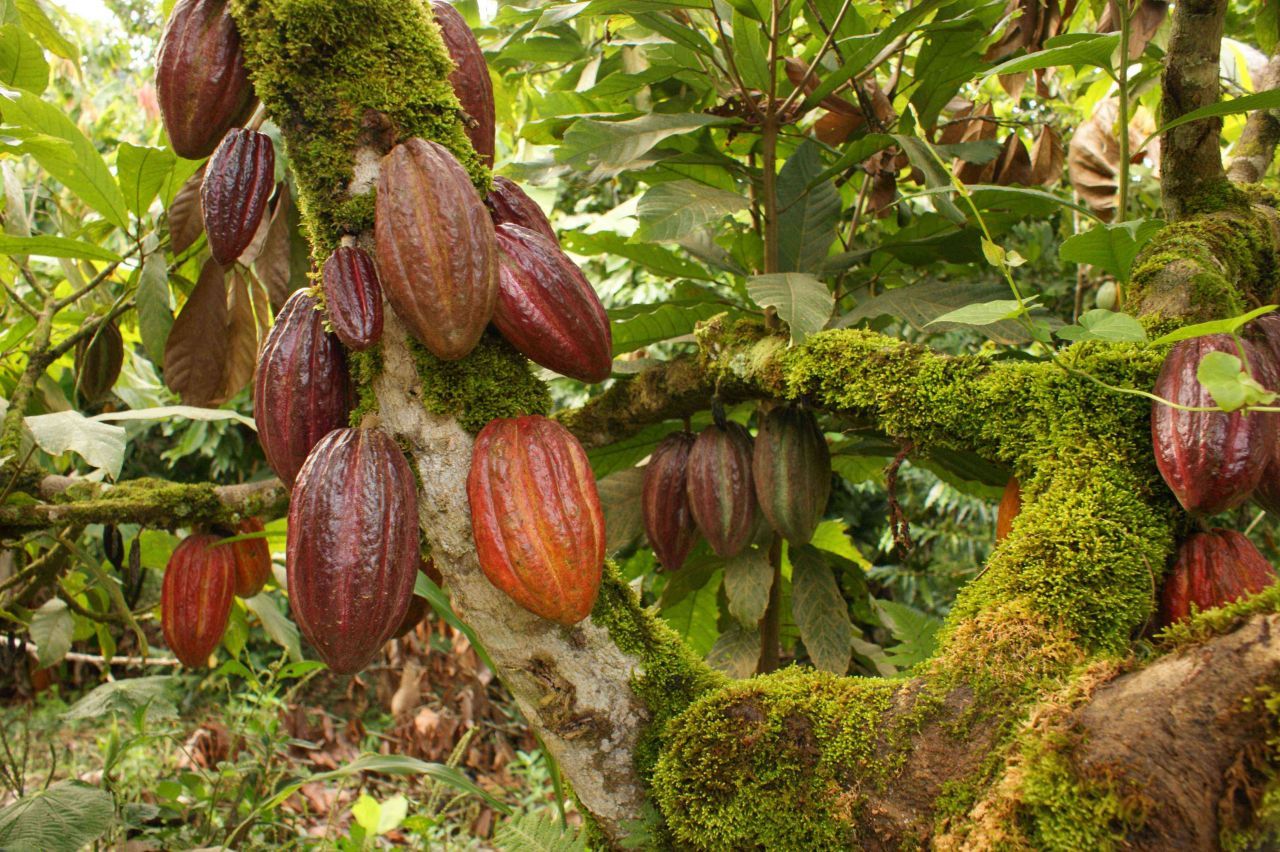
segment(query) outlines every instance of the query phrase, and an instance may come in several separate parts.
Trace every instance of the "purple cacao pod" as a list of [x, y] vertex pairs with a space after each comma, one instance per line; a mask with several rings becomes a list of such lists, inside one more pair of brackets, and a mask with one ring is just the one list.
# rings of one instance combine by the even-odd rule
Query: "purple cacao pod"
[[346, 346], [357, 351], [367, 349], [380, 339], [383, 327], [382, 293], [373, 259], [363, 250], [357, 247], [339, 247], [325, 262], [322, 272], [323, 287], [329, 317], [335, 333]]
[[432, 8], [446, 47], [455, 65], [455, 69], [448, 79], [464, 111], [464, 127], [475, 150], [487, 166], [492, 167], [494, 161], [496, 121], [493, 88], [483, 53], [471, 30], [462, 17], [449, 3], [433, 0]]
[[697, 526], [716, 554], [724, 558], [736, 556], [750, 541], [756, 526], [756, 501], [752, 472], [753, 449], [751, 435], [740, 425], [729, 421], [724, 427], [713, 425], [704, 430], [697, 438], [690, 452], [688, 464], [687, 490], [691, 512]]
[[494, 176], [491, 190], [486, 201], [495, 225], [514, 224], [539, 233], [558, 244], [557, 236], [544, 212], [513, 180], [500, 176]]
[[697, 541], [698, 530], [690, 511], [687, 484], [689, 456], [696, 439], [692, 433], [682, 431], [668, 436], [657, 446], [644, 470], [642, 498], [642, 512], [647, 538], [663, 568], [672, 571], [680, 569]]
[[215, 260], [222, 266], [231, 266], [252, 242], [266, 211], [275, 183], [275, 156], [272, 140], [264, 134], [239, 128], [230, 130], [209, 163], [201, 190], [202, 211], [210, 250]]
[[1232, 530], [1214, 529], [1209, 531], [1192, 533], [1180, 546], [1173, 566], [1163, 586], [1160, 610], [1160, 624], [1168, 625], [1189, 616], [1193, 605], [1201, 611], [1222, 606], [1263, 590], [1274, 583], [1276, 578], [1273, 568], [1247, 537]]
[[812, 412], [793, 406], [778, 406], [761, 418], [754, 446], [752, 471], [756, 495], [763, 515], [773, 528], [793, 545], [800, 546], [809, 543], [826, 509], [831, 487], [832, 470], [830, 453], [824, 436]]

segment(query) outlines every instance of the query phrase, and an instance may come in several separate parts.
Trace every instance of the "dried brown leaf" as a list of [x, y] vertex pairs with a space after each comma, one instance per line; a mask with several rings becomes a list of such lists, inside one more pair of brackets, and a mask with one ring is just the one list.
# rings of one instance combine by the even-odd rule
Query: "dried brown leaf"
[[[989, 103], [981, 106], [972, 113], [972, 117], [963, 122], [963, 130], [958, 141], [963, 142], [994, 140], [997, 134], [997, 125], [990, 119], [993, 111]], [[956, 159], [953, 163], [953, 172], [966, 185], [989, 183], [995, 171], [995, 161], [982, 164], [978, 164]]]
[[215, 407], [227, 399], [222, 393], [226, 364], [231, 352], [228, 303], [224, 270], [215, 261], [207, 260], [196, 286], [176, 318], [166, 344], [164, 363], [164, 377], [166, 385], [181, 396], [184, 403], [204, 407]]
[[1000, 185], [1018, 185], [1027, 186], [1031, 185], [1032, 164], [1027, 148], [1017, 133], [1013, 131], [1005, 140], [1001, 153], [996, 162], [996, 167], [993, 177], [994, 182]]
[[841, 145], [846, 141], [860, 128], [865, 124], [865, 120], [860, 114], [852, 115], [836, 112], [828, 112], [815, 123], [813, 128], [814, 134], [819, 140], [828, 145], [835, 146]]
[[1043, 126], [1032, 147], [1030, 155], [1031, 161], [1031, 169], [1030, 184], [1049, 188], [1055, 186], [1060, 182], [1065, 161], [1065, 155], [1060, 137], [1050, 125]]
[[228, 351], [219, 393], [223, 401], [236, 395], [253, 379], [260, 339], [259, 335], [260, 323], [255, 316], [253, 291], [260, 288], [252, 280], [247, 270], [238, 267], [232, 272], [228, 300]]
[[269, 296], [271, 305], [277, 310], [283, 305], [292, 291], [292, 253], [293, 249], [289, 223], [289, 211], [291, 201], [288, 184], [281, 181], [271, 217], [265, 243], [254, 263], [254, 269]]
[[199, 238], [204, 230], [203, 218], [200, 200], [200, 192], [206, 167], [201, 166], [183, 185], [175, 195], [168, 209], [168, 218], [171, 241], [171, 253], [177, 257], [187, 251]]

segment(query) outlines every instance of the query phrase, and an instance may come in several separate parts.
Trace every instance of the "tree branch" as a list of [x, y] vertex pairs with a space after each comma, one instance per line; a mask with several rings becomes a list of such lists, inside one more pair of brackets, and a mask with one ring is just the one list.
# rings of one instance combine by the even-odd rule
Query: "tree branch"
[[[1255, 110], [1249, 115], [1244, 129], [1232, 152], [1232, 157], [1227, 174], [1229, 179], [1238, 183], [1255, 183], [1261, 181], [1273, 161], [1276, 147], [1280, 140], [1280, 109]], [[1271, 58], [1257, 79], [1256, 90], [1260, 92], [1280, 87], [1280, 54]]]

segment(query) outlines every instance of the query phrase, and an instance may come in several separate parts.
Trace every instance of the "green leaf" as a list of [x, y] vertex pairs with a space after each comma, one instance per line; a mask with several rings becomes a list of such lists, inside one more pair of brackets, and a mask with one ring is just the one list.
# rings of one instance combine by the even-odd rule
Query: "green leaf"
[[70, 649], [74, 630], [74, 620], [67, 605], [62, 599], [55, 597], [44, 603], [33, 615], [29, 629], [30, 637], [37, 647], [37, 660], [41, 668], [53, 665], [60, 661]]
[[948, 322], [962, 325], [983, 326], [1006, 320], [1014, 319], [1027, 313], [1027, 309], [1031, 306], [1033, 300], [1026, 300], [1021, 304], [1016, 300], [995, 300], [981, 303], [969, 305], [943, 315], [929, 324]]
[[614, 176], [634, 166], [659, 143], [671, 136], [685, 134], [699, 129], [733, 123], [735, 119], [695, 114], [662, 114], [654, 113], [622, 121], [578, 120], [566, 131], [561, 145], [556, 152], [557, 161], [591, 173], [591, 179], [596, 180]]
[[[888, 290], [860, 304], [854, 310], [840, 318], [834, 326], [842, 328], [884, 315], [904, 320], [917, 330], [933, 333], [942, 333], [963, 327], [959, 324], [943, 322], [939, 319], [960, 307], [989, 300], [1009, 292], [1006, 285], [990, 281], [974, 281], [943, 279]], [[1025, 327], [1020, 323], [1010, 320], [978, 327], [980, 333], [998, 343], [1009, 345], [1024, 343], [1029, 340]]]
[[1065, 66], [1077, 67], [1084, 66], [1095, 66], [1111, 73], [1112, 55], [1119, 47], [1120, 37], [1118, 33], [1093, 34], [1073, 40], [1070, 44], [1053, 47], [1004, 62], [986, 72], [984, 76], [1005, 75], [1038, 69]]
[[1132, 264], [1137, 255], [1156, 233], [1162, 229], [1165, 223], [1157, 220], [1138, 219], [1116, 224], [1100, 223], [1089, 231], [1070, 237], [1059, 246], [1059, 257], [1064, 260], [1093, 266], [1114, 276], [1123, 284], [1128, 284]]
[[123, 462], [127, 436], [126, 431], [122, 428], [91, 420], [73, 409], [52, 414], [27, 417], [25, 421], [39, 447], [54, 457], [66, 452], [75, 452], [96, 468], [104, 470], [113, 478], [118, 478]]
[[290, 660], [301, 663], [304, 659], [300, 645], [299, 630], [281, 611], [272, 597], [265, 592], [260, 593], [244, 601], [246, 608], [256, 616], [261, 623], [266, 634], [275, 642], [287, 651]]
[[96, 720], [108, 714], [133, 715], [145, 707], [149, 716], [176, 716], [176, 709], [168, 696], [181, 684], [179, 678], [172, 676], [147, 676], [109, 682], [98, 686], [60, 715], [66, 721], [89, 719]]
[[24, 237], [0, 234], [0, 253], [12, 257], [23, 257], [31, 255], [43, 257], [66, 258], [115, 262], [121, 260], [120, 256], [109, 249], [86, 242], [65, 237], [49, 236]]
[[75, 852], [101, 838], [112, 825], [115, 815], [114, 798], [105, 790], [76, 781], [66, 781], [22, 798], [0, 810], [0, 848], [14, 852]]
[[613, 554], [629, 546], [638, 539], [644, 531], [642, 501], [644, 470], [639, 468], [626, 468], [601, 479], [596, 483], [604, 516], [606, 536], [606, 554]]
[[47, 87], [49, 78], [49, 67], [39, 45], [26, 32], [16, 25], [9, 24], [0, 28], [0, 83], [39, 94]]
[[731, 214], [748, 206], [747, 199], [739, 194], [713, 188], [693, 181], [679, 180], [656, 185], [648, 190], [639, 200], [637, 209], [640, 225], [632, 241], [640, 242], [678, 241], [692, 231], [704, 225], [716, 222]]
[[910, 97], [921, 126], [933, 127], [941, 111], [983, 63], [980, 49], [994, 22], [986, 20], [1000, 13], [1001, 5], [990, 4], [972, 12], [960, 19], [935, 23], [915, 62], [914, 79], [918, 84]]
[[694, 333], [697, 323], [725, 312], [728, 306], [718, 302], [678, 300], [679, 301], [647, 306], [630, 306], [650, 308], [646, 312], [636, 313], [629, 309], [626, 319], [615, 319], [612, 324], [613, 350], [615, 355], [634, 351], [653, 344]]
[[381, 804], [366, 793], [362, 793], [352, 807], [352, 815], [360, 826], [371, 836], [380, 836], [399, 827], [403, 823], [408, 811], [408, 801], [403, 795], [397, 794]]
[[761, 649], [761, 636], [758, 628], [735, 624], [718, 637], [707, 656], [707, 663], [713, 668], [726, 673], [731, 677], [739, 679], [750, 677], [757, 670]]
[[736, 9], [732, 16], [732, 31], [731, 46], [736, 68], [744, 85], [749, 89], [760, 91], [767, 91], [769, 87], [768, 51], [765, 31], [758, 22], [750, 20]]
[[1152, 343], [1156, 345], [1173, 343], [1192, 338], [1214, 334], [1233, 334], [1249, 322], [1258, 317], [1276, 310], [1279, 305], [1267, 305], [1236, 317], [1191, 325], [1177, 329], [1156, 339]]
[[[865, 569], [872, 568], [871, 563], [866, 559], [849, 538], [845, 522], [840, 520], [825, 520], [818, 525], [810, 542], [813, 547], [837, 555], [850, 561]], [[874, 459], [877, 474], [883, 472], [884, 464], [883, 459]]]
[[153, 252], [147, 256], [139, 273], [139, 281], [135, 297], [138, 319], [139, 334], [148, 356], [154, 364], [163, 365], [165, 345], [174, 322], [166, 259], [162, 252]]
[[1280, 108], [1280, 87], [1220, 102], [1192, 111], [1165, 124], [1151, 134], [1137, 150], [1141, 150], [1152, 139], [1176, 127], [1201, 119], [1264, 110]]
[[823, 170], [818, 144], [807, 138], [787, 160], [779, 174], [777, 183], [779, 264], [782, 271], [815, 273], [820, 268], [836, 238], [836, 229], [841, 213], [841, 201], [839, 191], [832, 181], [817, 181]]
[[[689, 569], [697, 567], [693, 559], [681, 570], [675, 573], [669, 582], [668, 587], [683, 580], [683, 575], [690, 573], [692, 577], [701, 575], [706, 578], [702, 584], [692, 588], [672, 602], [659, 601], [661, 616], [686, 642], [693, 651], [700, 656], [708, 655], [718, 636], [716, 625], [718, 613], [717, 596], [723, 573], [717, 568], [721, 560], [713, 559], [706, 563], [713, 568], [709, 574], [693, 574]], [[667, 597], [665, 589], [663, 597]]]
[[711, 280], [711, 276], [705, 268], [660, 245], [630, 242], [624, 237], [613, 232], [587, 233], [579, 231], [565, 231], [560, 234], [560, 241], [563, 248], [570, 253], [586, 256], [612, 254], [634, 261], [657, 275], [672, 278], [686, 278]]
[[1197, 369], [1197, 379], [1211, 395], [1217, 405], [1226, 411], [1234, 411], [1246, 404], [1247, 394], [1241, 378], [1247, 378], [1240, 358], [1224, 352], [1215, 351], [1205, 354]]
[[498, 826], [493, 839], [494, 847], [509, 852], [587, 852], [588, 847], [575, 829], [565, 827], [553, 817], [535, 810], [529, 810], [518, 814]]
[[892, 601], [873, 599], [872, 605], [881, 621], [900, 644], [886, 649], [889, 662], [901, 668], [908, 668], [932, 657], [936, 643], [936, 634], [941, 625], [941, 620], [899, 603]]
[[848, 606], [840, 592], [831, 568], [817, 549], [807, 546], [788, 549], [792, 568], [792, 614], [810, 657], [817, 668], [839, 674], [846, 673], [850, 664], [854, 632], [848, 611]]
[[805, 109], [813, 109], [823, 99], [850, 79], [864, 70], [897, 40], [899, 36], [917, 29], [918, 24], [941, 5], [944, 0], [924, 0], [898, 13], [885, 28], [876, 32], [843, 40], [840, 45], [844, 61], [837, 72], [826, 75], [821, 84], [805, 98]]
[[747, 283], [748, 294], [756, 304], [762, 308], [775, 307], [779, 316], [789, 325], [792, 343], [797, 343], [826, 326], [835, 304], [834, 297], [826, 284], [811, 275], [800, 273], [790, 272], [750, 277]]
[[117, 153], [117, 179], [129, 209], [138, 217], [143, 217], [176, 166], [177, 157], [167, 149], [142, 147], [122, 142]]
[[894, 134], [893, 138], [907, 155], [911, 163], [923, 173], [927, 190], [923, 194], [931, 195], [936, 211], [950, 221], [958, 225], [965, 223], [968, 219], [951, 198], [956, 189], [950, 175], [933, 155], [929, 143], [919, 138], [902, 134]]
[[[723, 581], [730, 614], [745, 627], [754, 628], [763, 616], [767, 607], [774, 577], [766, 549], [752, 546], [745, 549], [736, 556], [725, 561]], [[757, 656], [760, 649], [757, 639]]]
[[1102, 340], [1114, 342], [1145, 342], [1147, 338], [1146, 330], [1137, 319], [1127, 314], [1100, 309], [1093, 309], [1081, 316], [1079, 325], [1069, 325], [1057, 330], [1056, 335], [1065, 340], [1077, 341], [1090, 340]]
[[37, 0], [14, 0], [24, 27], [38, 42], [55, 55], [78, 63], [79, 55], [77, 47], [62, 35], [43, 10]]

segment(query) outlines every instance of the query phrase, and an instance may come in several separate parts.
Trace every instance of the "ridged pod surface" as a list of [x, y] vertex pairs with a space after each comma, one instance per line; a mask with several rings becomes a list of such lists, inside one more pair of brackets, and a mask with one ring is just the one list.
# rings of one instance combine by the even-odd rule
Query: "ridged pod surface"
[[612, 338], [608, 317], [598, 297], [580, 269], [551, 240], [529, 229], [513, 224], [497, 226], [496, 237], [500, 253], [500, 278], [498, 302], [492, 320], [503, 336], [522, 353], [538, 364], [566, 376], [590, 383], [603, 382], [612, 372]]
[[[1211, 515], [1242, 505], [1257, 486], [1275, 449], [1275, 415], [1217, 411], [1203, 412], [1182, 411], [1153, 401], [1152, 410], [1152, 436], [1157, 465], [1167, 485], [1188, 512]], [[1217, 351], [1239, 356], [1233, 336], [1220, 333], [1178, 342], [1165, 359], [1154, 390], [1158, 396], [1183, 405], [1195, 407], [1215, 406], [1213, 398], [1197, 379], [1197, 370], [1205, 355]], [[1242, 342], [1248, 363], [1254, 368], [1256, 378], [1265, 386], [1273, 389], [1277, 382], [1263, 351], [1247, 341]]]
[[1016, 477], [1011, 477], [1004, 490], [1001, 501], [998, 507], [996, 530], [996, 541], [1000, 542], [1009, 534], [1014, 520], [1020, 512], [1022, 503], [1020, 485]]
[[486, 202], [496, 227], [505, 224], [517, 225], [539, 233], [558, 244], [558, 238], [546, 215], [535, 201], [528, 196], [514, 181], [502, 176], [494, 176], [492, 187]]
[[1269, 587], [1276, 581], [1275, 571], [1248, 538], [1232, 530], [1214, 529], [1209, 531], [1192, 533], [1180, 546], [1173, 567], [1165, 581], [1160, 608], [1160, 624], [1169, 625], [1190, 615], [1193, 604], [1200, 611], [1222, 606]]
[[830, 452], [824, 436], [813, 413], [795, 406], [777, 406], [761, 418], [754, 445], [752, 470], [755, 492], [761, 511], [772, 527], [793, 545], [800, 546], [809, 543], [825, 511], [830, 494], [832, 471]]
[[400, 626], [409, 605], [420, 560], [415, 479], [397, 443], [386, 434], [372, 427], [332, 431], [316, 445], [299, 474], [290, 504], [287, 555], [288, 588], [292, 610], [301, 632], [333, 671], [346, 674], [361, 670]]
[[724, 559], [735, 556], [750, 542], [756, 523], [756, 500], [752, 472], [753, 449], [751, 435], [740, 424], [729, 422], [723, 427], [714, 424], [699, 434], [690, 452], [687, 485], [690, 509], [699, 531], [705, 536], [713, 551]]
[[316, 300], [300, 289], [290, 297], [281, 311], [259, 354], [254, 387], [254, 412], [259, 438], [269, 464], [290, 489], [311, 449], [329, 432], [347, 425], [350, 397], [350, 385], [344, 352], [336, 338], [325, 331]]
[[464, 169], [447, 149], [431, 141], [412, 139], [397, 146], [382, 161], [376, 200], [376, 261], [384, 293], [409, 332], [441, 360], [458, 360], [471, 352], [492, 317], [498, 291], [498, 254], [492, 221]]
[[599, 588], [605, 554], [604, 520], [594, 477], [584, 449], [562, 425], [541, 416], [532, 415], [491, 421], [477, 436], [468, 482], [473, 529], [480, 565], [489, 581], [527, 611], [568, 626], [589, 616]]
[[697, 541], [698, 531], [690, 511], [687, 490], [688, 459], [696, 437], [691, 432], [678, 432], [665, 437], [653, 452], [644, 470], [642, 497], [642, 513], [647, 538], [663, 568], [672, 571], [680, 569]]
[[119, 377], [122, 368], [124, 353], [123, 339], [116, 323], [110, 320], [93, 336], [83, 340], [76, 346], [74, 360], [74, 372], [77, 389], [82, 399], [89, 403], [99, 402], [109, 394]]
[[472, 31], [460, 14], [448, 3], [441, 0], [433, 0], [432, 8], [447, 49], [456, 67], [449, 79], [452, 87], [469, 121], [464, 121], [466, 132], [475, 150], [487, 166], [492, 167], [494, 161], [496, 118], [492, 84], [482, 51]]
[[383, 322], [382, 293], [373, 259], [363, 250], [357, 247], [339, 247], [323, 264], [322, 279], [329, 319], [339, 340], [349, 348], [359, 351], [369, 348], [381, 338]]
[[[234, 542], [228, 546], [234, 553], [236, 569], [236, 585], [235, 594], [242, 598], [249, 598], [260, 592], [271, 575], [272, 562], [270, 548], [265, 538], [255, 538]], [[263, 522], [257, 518], [246, 518], [235, 528], [236, 535], [262, 534], [265, 530]]]
[[210, 250], [215, 260], [222, 266], [231, 266], [252, 242], [265, 213], [275, 184], [275, 156], [272, 140], [264, 134], [246, 129], [230, 130], [208, 164], [201, 190], [202, 212]]
[[202, 159], [212, 153], [229, 129], [247, 120], [254, 106], [255, 98], [245, 65], [241, 41], [228, 10], [227, 0], [178, 0], [164, 30], [157, 59], [156, 93], [163, 120], [174, 151], [186, 159]]
[[235, 588], [235, 559], [230, 547], [216, 547], [219, 538], [211, 535], [197, 534], [184, 539], [170, 556], [162, 581], [161, 610], [162, 629], [167, 645], [184, 665], [191, 668], [204, 667], [223, 636], [233, 603]]

